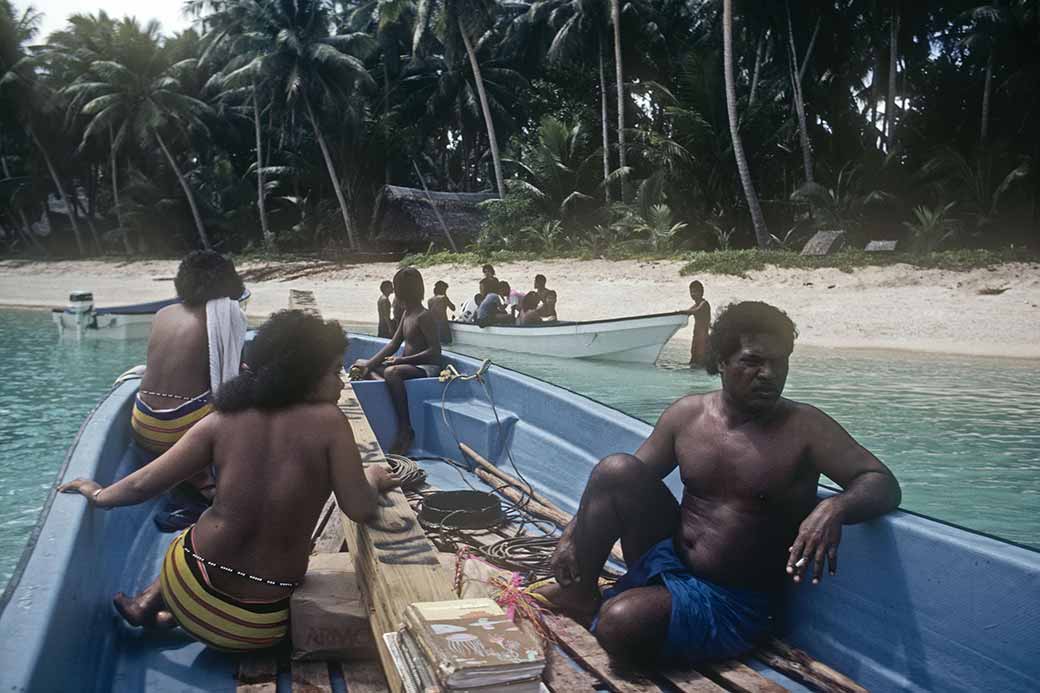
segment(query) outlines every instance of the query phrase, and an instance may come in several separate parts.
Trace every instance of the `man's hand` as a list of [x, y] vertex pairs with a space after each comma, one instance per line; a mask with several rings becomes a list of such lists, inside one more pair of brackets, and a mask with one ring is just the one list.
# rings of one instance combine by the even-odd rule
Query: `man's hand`
[[580, 576], [575, 543], [572, 537], [573, 521], [564, 531], [550, 560], [550, 567], [560, 587], [568, 587], [580, 581]]
[[383, 360], [383, 364], [387, 366], [391, 366], [396, 364], [398, 358], [394, 355], [392, 355], [387, 357]]
[[789, 550], [789, 556], [786, 568], [788, 574], [792, 575], [795, 582], [800, 582], [809, 564], [813, 566], [813, 584], [819, 584], [823, 574], [825, 557], [829, 564], [829, 571], [832, 576], [836, 574], [838, 546], [840, 542], [844, 517], [836, 496], [820, 502], [801, 524], [797, 537]]
[[86, 497], [91, 504], [94, 505], [94, 494], [103, 487], [95, 481], [90, 479], [79, 478], [61, 485], [57, 489], [59, 493], [79, 493]]
[[381, 465], [370, 465], [365, 468], [365, 472], [368, 482], [375, 488], [379, 494], [384, 494], [389, 491], [400, 486], [400, 482], [395, 478]]

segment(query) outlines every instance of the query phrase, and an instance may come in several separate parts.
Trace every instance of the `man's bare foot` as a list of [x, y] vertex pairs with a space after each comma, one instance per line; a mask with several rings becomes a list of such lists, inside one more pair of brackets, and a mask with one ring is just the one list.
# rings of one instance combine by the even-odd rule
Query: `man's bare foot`
[[410, 428], [402, 428], [399, 432], [389, 451], [391, 454], [402, 455], [406, 453], [411, 446], [414, 440], [414, 431]]
[[157, 623], [157, 612], [143, 605], [137, 600], [132, 598], [119, 591], [113, 598], [113, 604], [125, 621], [132, 626], [150, 628], [155, 627]]
[[561, 612], [586, 626], [592, 621], [600, 606], [600, 600], [595, 596], [574, 588], [565, 588], [553, 581], [534, 590], [534, 594], [542, 600], [547, 601], [551, 610]]

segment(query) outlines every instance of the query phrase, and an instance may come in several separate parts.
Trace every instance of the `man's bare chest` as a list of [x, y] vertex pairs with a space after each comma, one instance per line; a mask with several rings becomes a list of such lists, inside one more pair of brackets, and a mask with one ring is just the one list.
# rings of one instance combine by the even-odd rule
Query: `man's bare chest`
[[676, 441], [676, 454], [682, 479], [689, 492], [704, 498], [715, 498], [726, 501], [748, 501], [756, 504], [785, 505], [802, 500], [815, 491], [817, 477], [813, 472], [806, 455], [806, 446], [794, 437], [755, 431], [730, 430], [715, 431], [710, 435], [692, 433], [681, 435]]

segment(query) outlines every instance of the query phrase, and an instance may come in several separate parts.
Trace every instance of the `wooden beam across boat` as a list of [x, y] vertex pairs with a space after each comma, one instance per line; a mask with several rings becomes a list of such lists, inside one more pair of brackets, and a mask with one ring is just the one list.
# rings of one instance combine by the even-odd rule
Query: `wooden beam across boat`
[[[395, 631], [403, 620], [404, 610], [411, 602], [455, 599], [452, 575], [441, 566], [437, 558], [437, 550], [424, 533], [403, 492], [398, 489], [384, 495], [375, 519], [360, 525], [341, 513], [346, 542], [353, 555], [361, 589], [372, 614], [371, 625], [389, 688], [394, 693], [402, 691], [403, 685], [383, 638], [384, 633]], [[340, 406], [348, 420], [365, 465], [385, 463], [385, 458], [374, 433], [349, 383], [341, 393]]]

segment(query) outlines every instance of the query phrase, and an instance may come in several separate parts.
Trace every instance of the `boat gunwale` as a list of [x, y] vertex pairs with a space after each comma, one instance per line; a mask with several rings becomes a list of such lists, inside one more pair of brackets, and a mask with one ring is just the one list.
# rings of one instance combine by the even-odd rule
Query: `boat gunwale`
[[483, 327], [475, 323], [468, 323], [455, 320], [447, 321], [451, 327], [470, 327], [482, 330], [493, 328], [522, 329], [543, 329], [582, 326], [658, 318], [678, 316], [684, 316], [688, 319], [689, 315], [683, 311], [673, 311], [660, 313], [582, 321], [555, 321], [538, 324], [490, 324]]

